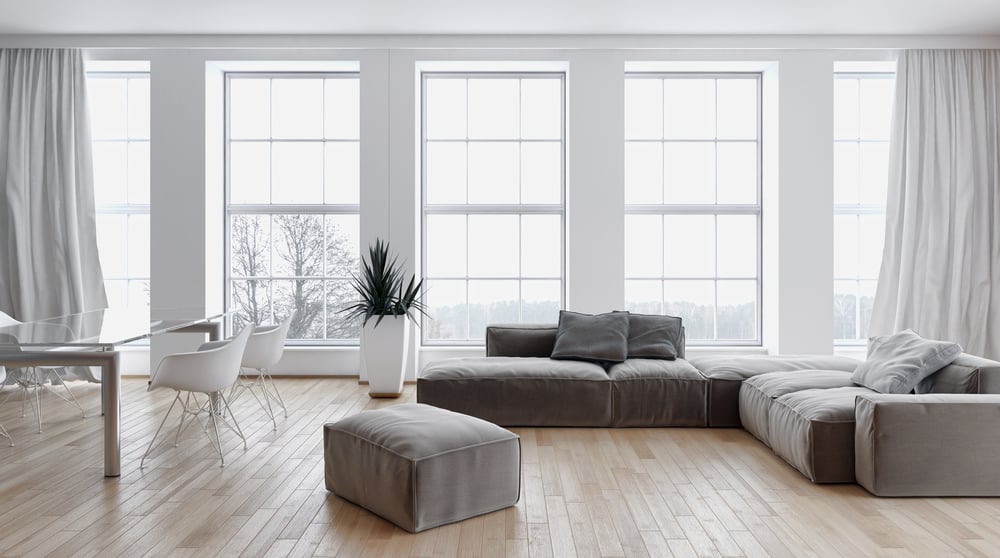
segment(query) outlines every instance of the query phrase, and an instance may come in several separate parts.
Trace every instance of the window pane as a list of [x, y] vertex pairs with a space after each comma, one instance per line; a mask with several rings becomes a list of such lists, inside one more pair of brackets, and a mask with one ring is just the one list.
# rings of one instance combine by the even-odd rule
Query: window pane
[[888, 169], [888, 143], [882, 142], [878, 143], [860, 143], [860, 157], [859, 161], [860, 173], [860, 200], [861, 204], [886, 205], [887, 201]]
[[235, 310], [234, 318], [234, 329], [238, 330], [249, 323], [259, 324], [271, 322], [272, 318], [271, 307], [270, 282], [265, 280], [232, 280], [231, 285], [231, 303], [229, 307]]
[[659, 139], [663, 137], [663, 104], [662, 79], [645, 79], [625, 79], [625, 136], [626, 140], [639, 139]]
[[466, 139], [467, 108], [466, 103], [466, 79], [450, 79], [434, 78], [426, 80], [425, 105], [426, 116], [424, 123], [427, 139]]
[[839, 139], [851, 140], [859, 138], [859, 130], [858, 126], [859, 118], [858, 80], [854, 79], [836, 78], [834, 82], [834, 138]]
[[883, 79], [873, 78], [861, 80], [859, 85], [860, 89], [860, 137], [863, 139], [888, 140], [889, 136], [892, 112], [894, 80], [890, 79]]
[[852, 278], [857, 276], [858, 270], [858, 249], [859, 245], [858, 232], [858, 217], [854, 215], [834, 215], [834, 276], [841, 278]]
[[428, 339], [439, 340], [463, 340], [468, 338], [466, 291], [466, 280], [433, 280], [427, 282], [425, 297], [428, 313], [432, 318], [424, 320], [424, 329]]
[[715, 273], [715, 215], [668, 215], [664, 217], [665, 273], [667, 277], [713, 277]]
[[360, 218], [358, 214], [352, 215], [329, 215], [325, 216], [326, 232], [326, 273], [328, 277], [338, 277], [347, 278], [360, 272], [360, 257], [359, 253], [360, 245]]
[[122, 109], [127, 106], [127, 80], [114, 78], [94, 78], [87, 81], [92, 139], [125, 139], [127, 135], [127, 111]]
[[663, 149], [660, 143], [644, 142], [627, 142], [625, 146], [625, 204], [663, 204]]
[[133, 139], [150, 139], [150, 82], [148, 78], [133, 78], [128, 80], [128, 138]]
[[748, 278], [757, 276], [757, 217], [752, 215], [720, 215], [716, 217], [718, 230], [718, 277], [735, 277]]
[[270, 144], [266, 142], [233, 142], [229, 144], [230, 150], [230, 166], [229, 170], [230, 188], [230, 202], [236, 204], [265, 204], [270, 202]]
[[682, 317], [685, 328], [686, 338], [690, 340], [708, 340], [714, 338], [714, 305], [715, 294], [713, 281], [668, 281], [664, 281], [664, 313]]
[[485, 338], [485, 325], [496, 323], [514, 323], [519, 322], [519, 306], [518, 281], [492, 281], [474, 280], [469, 282], [469, 339], [480, 340]]
[[428, 142], [426, 146], [427, 204], [466, 204], [467, 157], [467, 144], [463, 142]]
[[881, 214], [875, 215], [859, 215], [859, 236], [861, 240], [859, 244], [859, 257], [858, 272], [860, 277], [867, 278], [877, 278], [879, 274], [883, 251], [885, 227], [885, 216]]
[[666, 79], [664, 83], [664, 136], [669, 139], [710, 139], [716, 136], [715, 79]]
[[324, 171], [325, 191], [325, 203], [332, 204], [360, 204], [360, 144], [353, 142], [333, 142], [325, 144], [325, 167]]
[[281, 204], [316, 204], [323, 203], [323, 175], [324, 151], [322, 142], [274, 142], [271, 147], [272, 151], [272, 203]]
[[521, 159], [520, 163], [521, 177], [521, 204], [559, 204], [561, 200], [562, 180], [562, 163], [561, 142], [532, 142], [521, 144]]
[[856, 327], [856, 315], [857, 303], [856, 299], [857, 285], [856, 281], [834, 281], [834, 338], [852, 340], [857, 338]]
[[561, 276], [561, 231], [562, 227], [561, 218], [557, 215], [522, 215], [521, 220], [521, 277], [535, 277], [554, 278]]
[[859, 339], [865, 339], [869, 337], [869, 328], [877, 285], [877, 281], [864, 280], [866, 281], [859, 281], [858, 287], [859, 299]]
[[631, 312], [650, 314], [661, 314], [663, 309], [662, 307], [663, 287], [662, 282], [658, 280], [627, 280], [625, 284], [626, 309]]
[[127, 161], [128, 204], [150, 204], [150, 149], [148, 141], [129, 142], [127, 149], [128, 163]]
[[718, 204], [752, 204], [757, 203], [758, 178], [757, 161], [757, 142], [728, 142], [717, 144]]
[[511, 142], [477, 142], [469, 144], [468, 195], [470, 204], [516, 204], [519, 200], [519, 165], [518, 144]]
[[128, 217], [127, 247], [128, 273], [129, 277], [150, 277], [150, 215], [133, 214]]
[[562, 126], [562, 85], [560, 79], [525, 79], [521, 81], [520, 107], [521, 137], [527, 139], [559, 139], [563, 136], [561, 130]]
[[469, 139], [516, 139], [519, 135], [519, 79], [468, 79], [468, 129]]
[[711, 143], [676, 142], [664, 144], [665, 168], [665, 199], [667, 203], [690, 204], [715, 204], [715, 172], [716, 168], [715, 145]]
[[310, 279], [308, 280], [278, 280], [272, 281], [272, 293], [275, 316], [285, 317], [289, 315], [294, 315], [289, 329], [288, 339], [322, 339], [324, 335], [324, 281]]
[[269, 275], [270, 269], [271, 246], [270, 241], [270, 217], [265, 215], [232, 215], [231, 220], [230, 255], [231, 273], [234, 277], [257, 277]]
[[324, 79], [272, 79], [271, 84], [272, 103], [271, 134], [273, 138], [319, 138], [323, 137], [323, 90]]
[[834, 198], [835, 204], [859, 204], [858, 190], [859, 174], [859, 145], [854, 142], [836, 142], [834, 146]]
[[755, 281], [719, 281], [717, 287], [718, 313], [717, 338], [727, 340], [751, 340], [756, 338], [756, 302], [757, 294]]
[[325, 100], [324, 108], [325, 126], [325, 137], [333, 139], [360, 139], [360, 79], [348, 79], [326, 79], [324, 92]]
[[351, 287], [349, 281], [344, 280], [326, 281], [327, 299], [327, 315], [326, 338], [337, 340], [356, 340], [360, 338], [361, 324], [359, 319], [347, 320], [342, 310], [354, 303], [359, 297], [358, 293]]
[[128, 282], [124, 280], [105, 280], [104, 284], [108, 301], [109, 308], [120, 308], [128, 305]]
[[[663, 217], [659, 215], [625, 215], [625, 271], [626, 277], [661, 277], [663, 273], [663, 256], [664, 252], [663, 241]], [[658, 304], [660, 297], [658, 293], [656, 299]]]
[[521, 316], [520, 321], [524, 323], [557, 323], [559, 312], [561, 306], [561, 283], [557, 280], [542, 281], [538, 280], [521, 281]]
[[147, 280], [138, 281], [138, 280], [128, 281], [127, 305], [132, 307], [143, 306], [150, 307], [150, 282]]
[[94, 184], [95, 192], [95, 199], [97, 204], [123, 204], [127, 202], [128, 163], [127, 142], [121, 141], [103, 141], [93, 143]]
[[718, 129], [717, 134], [719, 139], [755, 139], [757, 135], [757, 79], [719, 79], [717, 83], [718, 93]]
[[261, 139], [270, 137], [270, 122], [271, 118], [270, 103], [270, 79], [230, 79], [229, 86], [229, 115], [230, 137], [236, 139]]
[[429, 277], [465, 277], [467, 272], [467, 241], [466, 222], [468, 218], [464, 215], [428, 215], [426, 223], [426, 238], [427, 253], [426, 272]]
[[519, 243], [518, 226], [518, 215], [468, 215], [469, 257], [469, 276], [474, 277], [517, 277], [519, 265], [518, 248]]
[[120, 278], [125, 277], [127, 272], [126, 263], [127, 216], [119, 214], [97, 214], [97, 235], [99, 246], [99, 256], [103, 273], [106, 278]]
[[324, 233], [322, 215], [275, 215], [272, 219], [274, 246], [273, 259], [273, 275], [277, 277], [289, 277], [322, 276], [324, 256]]

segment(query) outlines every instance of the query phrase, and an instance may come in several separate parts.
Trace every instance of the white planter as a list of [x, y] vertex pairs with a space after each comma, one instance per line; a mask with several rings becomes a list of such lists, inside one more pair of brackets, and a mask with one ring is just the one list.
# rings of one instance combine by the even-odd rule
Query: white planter
[[398, 397], [402, 392], [407, 360], [410, 322], [406, 316], [385, 316], [376, 328], [377, 317], [370, 319], [363, 329], [361, 337], [362, 368], [368, 379], [370, 397]]

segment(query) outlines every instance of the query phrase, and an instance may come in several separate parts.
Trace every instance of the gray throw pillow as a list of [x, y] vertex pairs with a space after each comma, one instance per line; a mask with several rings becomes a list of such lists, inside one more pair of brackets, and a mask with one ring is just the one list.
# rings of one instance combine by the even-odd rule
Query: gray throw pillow
[[682, 353], [678, 348], [682, 343], [682, 321], [680, 317], [664, 315], [649, 315], [629, 313], [628, 348], [628, 358], [645, 358], [675, 360]]
[[560, 311], [558, 328], [551, 358], [556, 359], [581, 360], [596, 362], [623, 362], [627, 357], [627, 340], [629, 324], [627, 312], [614, 312], [596, 315], [591, 315], [565, 311]]
[[851, 378], [853, 382], [883, 394], [907, 394], [912, 392], [922, 380], [954, 361], [962, 351], [962, 347], [955, 343], [925, 339], [916, 334], [913, 330], [908, 329], [890, 336], [874, 337], [870, 339], [868, 358], [857, 367]]

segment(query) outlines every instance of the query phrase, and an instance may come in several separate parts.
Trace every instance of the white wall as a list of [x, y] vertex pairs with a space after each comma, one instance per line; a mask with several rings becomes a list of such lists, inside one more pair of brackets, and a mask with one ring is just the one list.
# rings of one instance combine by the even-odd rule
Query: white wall
[[[92, 60], [150, 60], [152, 127], [152, 305], [210, 311], [221, 303], [223, 265], [221, 249], [223, 236], [220, 118], [219, 72], [227, 63], [256, 60], [315, 62], [335, 60], [359, 62], [362, 83], [362, 175], [361, 246], [378, 236], [389, 239], [415, 270], [419, 262], [417, 90], [417, 63], [449, 60], [542, 61], [562, 64], [567, 68], [568, 128], [567, 154], [567, 303], [571, 309], [595, 313], [624, 307], [623, 262], [623, 72], [626, 64], [695, 61], [716, 66], [732, 63], [757, 66], [765, 72], [764, 307], [764, 350], [785, 353], [831, 353], [832, 347], [832, 73], [835, 60], [891, 60], [893, 48], [999, 46], [999, 38], [908, 37], [135, 37], [0, 37], [0, 46], [82, 46]], [[357, 348], [297, 348], [289, 350], [277, 373], [349, 375], [357, 373]], [[414, 341], [409, 380], [424, 363], [449, 356], [481, 354], [483, 349], [421, 349]], [[154, 355], [194, 347], [198, 336], [176, 336], [155, 341]], [[130, 354], [126, 373], [146, 373], [144, 359]]]

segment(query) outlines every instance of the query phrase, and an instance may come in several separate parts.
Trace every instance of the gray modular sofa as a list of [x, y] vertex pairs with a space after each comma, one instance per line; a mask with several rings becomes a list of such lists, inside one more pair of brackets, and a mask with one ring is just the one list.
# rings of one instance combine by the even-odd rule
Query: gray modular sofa
[[[417, 401], [470, 415], [506, 426], [641, 427], [743, 427], [814, 483], [858, 482], [872, 493], [889, 496], [924, 495], [951, 496], [1000, 494], [1000, 394], [1000, 386], [1000, 363], [965, 354], [921, 383], [915, 395], [886, 396], [855, 384], [850, 380], [859, 360], [833, 356], [700, 356], [684, 359], [683, 344], [677, 360], [630, 359], [607, 367], [590, 362], [550, 359], [557, 329], [555, 325], [488, 326], [486, 333], [486, 357], [450, 359], [426, 365], [417, 382]], [[987, 447], [975, 447], [978, 440], [997, 438]], [[913, 456], [925, 457], [915, 464]]]

